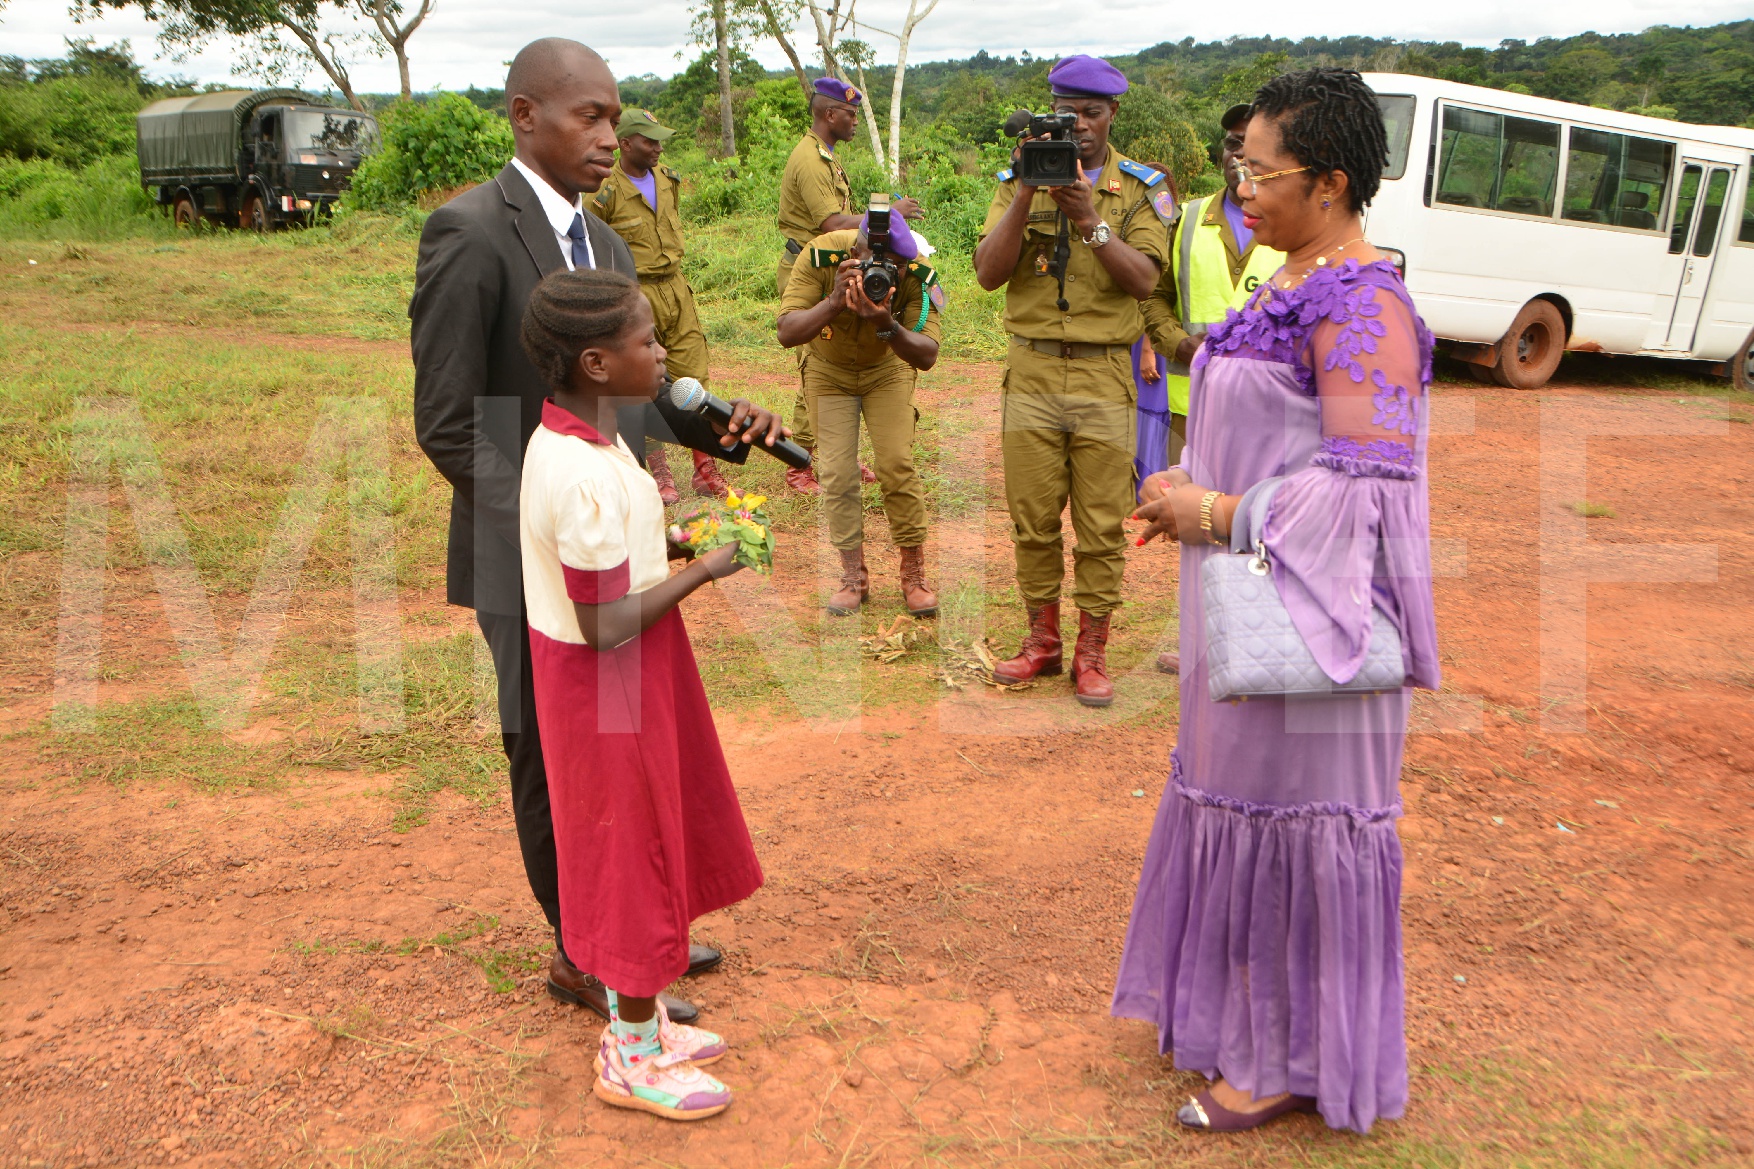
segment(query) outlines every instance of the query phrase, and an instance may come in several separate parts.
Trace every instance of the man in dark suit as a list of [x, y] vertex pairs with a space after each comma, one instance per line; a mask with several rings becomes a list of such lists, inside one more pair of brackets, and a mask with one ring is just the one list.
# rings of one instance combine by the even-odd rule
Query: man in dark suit
[[[578, 42], [551, 37], [526, 46], [512, 62], [506, 85], [507, 110], [515, 141], [515, 158], [495, 177], [436, 209], [423, 228], [411, 305], [416, 434], [423, 451], [454, 488], [449, 530], [447, 600], [473, 609], [493, 655], [516, 827], [528, 880], [558, 939], [547, 982], [552, 995], [609, 1016], [602, 983], [573, 966], [559, 944], [559, 897], [552, 820], [534, 704], [519, 550], [520, 465], [549, 391], [521, 348], [519, 326], [530, 295], [542, 277], [561, 268], [596, 267], [636, 274], [634, 262], [623, 240], [584, 208], [581, 192], [595, 192], [613, 167], [620, 107], [616, 82], [600, 56]], [[773, 415], [738, 399], [730, 425], [723, 430], [662, 400], [624, 409], [618, 424], [630, 450], [643, 457], [646, 434], [742, 463], [752, 441], [772, 442], [788, 432]], [[693, 947], [690, 973], [715, 966], [721, 956], [708, 947]], [[698, 1014], [688, 1003], [666, 998], [671, 1019], [686, 1023]]]

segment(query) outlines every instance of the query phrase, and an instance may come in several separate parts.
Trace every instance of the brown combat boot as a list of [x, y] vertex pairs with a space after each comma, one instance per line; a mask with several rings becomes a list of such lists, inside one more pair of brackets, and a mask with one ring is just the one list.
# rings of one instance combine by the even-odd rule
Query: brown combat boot
[[715, 459], [703, 452], [693, 451], [694, 471], [690, 485], [698, 496], [724, 500], [729, 492], [729, 486], [719, 470]]
[[997, 663], [993, 672], [994, 680], [1009, 685], [1028, 681], [1040, 675], [1059, 675], [1062, 671], [1062, 640], [1059, 629], [1059, 601], [1028, 610], [1029, 628], [1022, 642], [1017, 656]]
[[839, 551], [842, 568], [840, 589], [831, 596], [826, 607], [829, 613], [839, 616], [855, 615], [868, 594], [869, 580], [862, 547]]
[[675, 504], [680, 501], [680, 495], [675, 485], [663, 446], [659, 444], [648, 450], [646, 460], [648, 469], [658, 488], [662, 503], [667, 506]]
[[938, 609], [938, 599], [926, 580], [924, 550], [922, 546], [900, 548], [900, 579], [905, 608], [910, 615], [917, 617], [936, 616]]
[[[785, 483], [791, 488], [803, 494], [810, 495], [818, 494], [821, 489], [813, 464], [805, 468], [788, 468], [785, 474]], [[814, 452], [812, 448], [806, 448], [813, 456]]]
[[1106, 671], [1106, 643], [1109, 635], [1110, 619], [1108, 615], [1097, 617], [1081, 611], [1080, 616], [1080, 630], [1074, 653], [1072, 667], [1075, 696], [1078, 702], [1087, 706], [1105, 707], [1113, 703], [1114, 697], [1113, 685]]

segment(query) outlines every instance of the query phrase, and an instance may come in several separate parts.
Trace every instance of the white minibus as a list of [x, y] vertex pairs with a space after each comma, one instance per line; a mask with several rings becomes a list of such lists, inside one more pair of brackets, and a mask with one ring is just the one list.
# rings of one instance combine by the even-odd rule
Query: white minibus
[[1402, 255], [1407, 286], [1429, 327], [1484, 379], [1519, 388], [1536, 388], [1551, 378], [1565, 349], [1711, 361], [1741, 389], [1754, 389], [1754, 129], [1686, 124], [1418, 76], [1367, 72], [1364, 79], [1379, 96], [1389, 133], [1390, 160], [1380, 192], [1366, 214], [1372, 243]]

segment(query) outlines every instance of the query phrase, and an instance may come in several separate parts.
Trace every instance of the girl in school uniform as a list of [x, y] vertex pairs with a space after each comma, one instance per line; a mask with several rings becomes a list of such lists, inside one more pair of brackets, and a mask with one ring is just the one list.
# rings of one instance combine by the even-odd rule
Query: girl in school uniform
[[656, 996], [687, 969], [691, 920], [750, 896], [764, 881], [727, 768], [678, 604], [698, 587], [737, 570], [730, 547], [717, 548], [670, 575], [660, 492], [617, 434], [616, 407], [655, 397], [663, 383], [665, 350], [655, 340], [652, 312], [633, 279], [607, 270], [553, 273], [535, 290], [522, 321], [522, 345], [553, 391], [524, 456], [520, 501], [521, 548], [538, 724], [547, 769], [560, 879], [561, 931], [566, 954], [608, 986], [612, 1020], [601, 1036], [594, 1093], [608, 1103], [686, 1121], [712, 1116], [729, 1106], [731, 1090], [701, 1069], [727, 1052], [718, 1035], [670, 1022]]

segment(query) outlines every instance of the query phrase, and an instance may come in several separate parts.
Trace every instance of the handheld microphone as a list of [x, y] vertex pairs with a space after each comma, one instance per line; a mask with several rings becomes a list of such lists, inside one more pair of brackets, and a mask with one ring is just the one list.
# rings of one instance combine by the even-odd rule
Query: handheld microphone
[[[668, 391], [671, 404], [681, 411], [702, 415], [715, 422], [728, 426], [733, 416], [733, 408], [726, 402], [709, 393], [696, 378], [682, 377], [672, 383]], [[810, 468], [812, 461], [811, 452], [789, 439], [780, 438], [770, 447], [763, 442], [749, 443], [754, 449], [763, 451], [798, 469]]]

